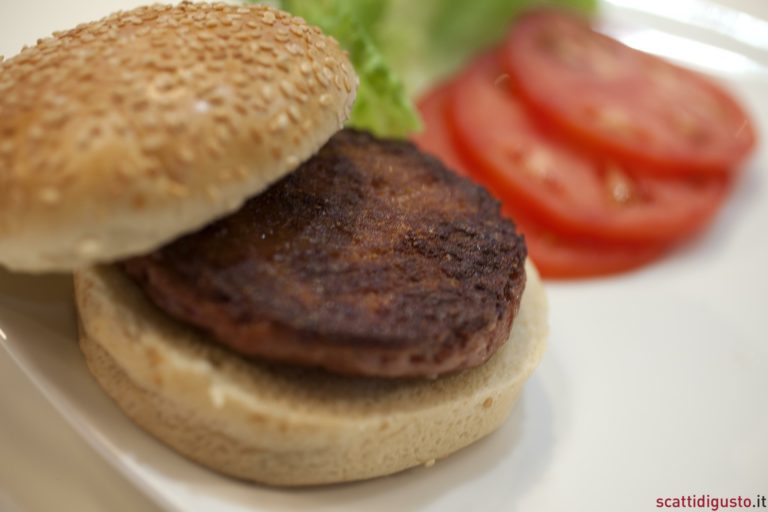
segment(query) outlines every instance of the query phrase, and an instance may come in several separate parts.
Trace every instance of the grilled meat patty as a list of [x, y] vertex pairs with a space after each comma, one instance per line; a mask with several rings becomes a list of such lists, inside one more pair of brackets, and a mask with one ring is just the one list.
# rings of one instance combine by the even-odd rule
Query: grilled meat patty
[[154, 303], [175, 318], [209, 332], [212, 338], [242, 355], [323, 368], [342, 374], [391, 377], [433, 376], [481, 364], [506, 341], [524, 288], [526, 247], [511, 222], [500, 216], [499, 204], [482, 188], [448, 171], [438, 160], [422, 153], [409, 142], [376, 139], [367, 133], [345, 130], [334, 136], [311, 160], [261, 194], [251, 199], [237, 212], [148, 255], [127, 260], [120, 265], [139, 284]]

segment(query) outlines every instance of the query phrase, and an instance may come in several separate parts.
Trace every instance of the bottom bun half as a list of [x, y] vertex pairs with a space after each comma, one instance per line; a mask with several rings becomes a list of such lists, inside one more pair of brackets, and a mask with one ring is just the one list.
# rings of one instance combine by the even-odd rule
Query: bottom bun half
[[271, 485], [316, 485], [364, 479], [393, 473], [442, 458], [496, 430], [504, 421], [544, 351], [547, 332], [547, 304], [542, 286], [533, 265], [527, 265], [527, 285], [509, 340], [485, 365], [433, 380], [385, 380], [336, 376], [323, 371], [256, 362], [240, 357], [206, 340], [204, 335], [168, 317], [143, 297], [142, 292], [115, 267], [98, 267], [75, 274], [76, 299], [80, 317], [80, 344], [89, 368], [100, 385], [135, 423], [190, 459], [224, 474]]

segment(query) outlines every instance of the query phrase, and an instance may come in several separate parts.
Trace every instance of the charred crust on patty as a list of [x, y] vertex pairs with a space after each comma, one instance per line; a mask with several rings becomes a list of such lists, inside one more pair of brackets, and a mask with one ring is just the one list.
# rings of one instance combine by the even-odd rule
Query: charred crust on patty
[[511, 222], [501, 217], [499, 204], [484, 189], [450, 172], [438, 160], [423, 154], [409, 142], [377, 139], [366, 133], [346, 129], [336, 135], [313, 158], [232, 215], [146, 255], [120, 263], [156, 305], [174, 317], [203, 329], [219, 342], [241, 354], [302, 365], [322, 367], [337, 373], [389, 377], [433, 376], [482, 364], [506, 341], [525, 285], [525, 243]]

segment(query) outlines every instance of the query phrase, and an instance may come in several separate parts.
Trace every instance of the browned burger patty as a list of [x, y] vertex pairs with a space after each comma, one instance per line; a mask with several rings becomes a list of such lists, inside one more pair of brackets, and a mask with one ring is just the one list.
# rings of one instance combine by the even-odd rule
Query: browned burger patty
[[380, 140], [361, 132], [345, 130], [333, 137], [310, 162], [250, 201], [236, 213], [160, 249], [150, 255], [134, 258], [121, 264], [157, 305], [174, 317], [207, 331], [215, 340], [244, 355], [324, 368], [338, 373], [374, 376], [432, 376], [481, 364], [506, 341], [524, 288], [526, 248], [514, 225], [500, 216], [498, 203], [481, 188], [449, 172], [438, 160], [423, 154], [408, 142]]

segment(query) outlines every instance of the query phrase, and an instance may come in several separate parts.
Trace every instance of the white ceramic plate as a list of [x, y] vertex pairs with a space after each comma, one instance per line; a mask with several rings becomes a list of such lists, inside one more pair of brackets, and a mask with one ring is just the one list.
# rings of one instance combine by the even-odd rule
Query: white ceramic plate
[[[246, 484], [216, 475], [178, 456], [132, 425], [98, 388], [86, 370], [76, 344], [70, 283], [67, 277], [23, 277], [0, 272], [0, 343], [54, 406], [92, 446], [144, 492], [169, 509], [190, 511], [291, 510], [416, 510], [439, 511], [506, 510], [650, 510], [659, 498], [684, 495], [751, 496], [768, 491], [768, 409], [766, 399], [768, 387], [768, 270], [768, 195], [764, 173], [768, 159], [764, 143], [748, 166], [725, 209], [706, 234], [659, 263], [632, 274], [606, 279], [549, 285], [552, 331], [549, 353], [527, 387], [522, 400], [505, 426], [492, 436], [430, 468], [419, 468], [392, 477], [356, 484], [286, 491]], [[768, 54], [761, 43], [768, 34], [764, 21], [698, 1], [635, 2], [615, 0], [604, 7], [605, 28], [636, 47], [665, 55], [723, 79], [748, 106], [764, 134], [768, 123]], [[136, 2], [66, 2], [67, 10], [54, 0], [37, 0], [34, 21], [24, 22], [27, 11], [0, 6], [0, 52], [12, 53], [22, 41], [34, 41], [37, 36]]]

